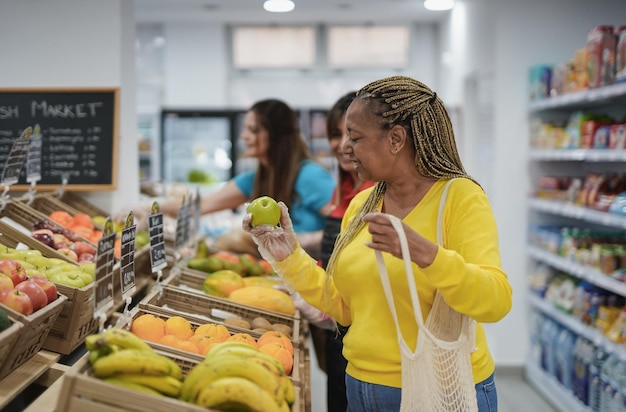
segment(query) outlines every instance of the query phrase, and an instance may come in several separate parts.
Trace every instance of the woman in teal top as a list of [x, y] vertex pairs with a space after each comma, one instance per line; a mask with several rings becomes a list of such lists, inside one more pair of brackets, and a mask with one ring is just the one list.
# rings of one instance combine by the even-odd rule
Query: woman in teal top
[[[269, 196], [278, 201], [283, 201], [289, 208], [293, 221], [294, 228], [303, 246], [313, 253], [319, 249], [325, 216], [331, 211], [331, 200], [335, 185], [335, 180], [330, 172], [314, 161], [301, 134], [296, 112], [284, 102], [276, 99], [267, 99], [256, 102], [246, 113], [240, 138], [244, 145], [243, 157], [258, 159], [258, 164], [256, 169], [240, 174], [226, 183], [217, 191], [204, 195], [201, 200], [201, 215], [229, 209], [234, 209], [260, 196]], [[161, 203], [161, 210], [168, 215], [176, 216], [180, 205], [180, 200]]]

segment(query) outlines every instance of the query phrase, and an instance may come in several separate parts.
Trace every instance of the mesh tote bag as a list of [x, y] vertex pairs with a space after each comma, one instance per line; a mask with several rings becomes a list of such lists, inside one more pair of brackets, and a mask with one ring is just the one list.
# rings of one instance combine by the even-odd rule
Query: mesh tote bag
[[[411, 264], [407, 241], [401, 220], [393, 216], [388, 216], [400, 239], [403, 259], [414, 313], [419, 329], [415, 351], [411, 350], [402, 336], [388, 274], [380, 251], [376, 251], [377, 264], [386, 297], [396, 326], [401, 355], [402, 375], [402, 394], [400, 412], [478, 412], [470, 355], [475, 346], [475, 321], [455, 311], [446, 304], [438, 291], [433, 306], [425, 322], [423, 320]], [[439, 207], [437, 226], [437, 243], [443, 245], [442, 224], [442, 214], [451, 180], [444, 189]]]

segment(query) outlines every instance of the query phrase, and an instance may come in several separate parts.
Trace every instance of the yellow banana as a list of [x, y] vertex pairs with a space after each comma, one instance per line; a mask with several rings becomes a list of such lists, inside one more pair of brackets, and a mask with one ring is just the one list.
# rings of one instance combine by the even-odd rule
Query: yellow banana
[[109, 377], [102, 380], [115, 385], [136, 391], [147, 393], [160, 396], [164, 396], [161, 393], [149, 387], [136, 383], [124, 380], [118, 379], [114, 377]]
[[125, 349], [97, 359], [92, 366], [94, 374], [99, 378], [108, 377], [122, 373], [137, 373], [151, 375], [169, 375], [181, 380], [182, 375], [182, 371], [178, 365], [170, 359], [166, 357], [153, 352], [131, 349]]
[[182, 385], [181, 381], [169, 375], [158, 376], [141, 374], [122, 373], [124, 374], [113, 375], [113, 378], [145, 386], [155, 390], [165, 395], [172, 397], [177, 397], [179, 396]]
[[284, 376], [282, 377], [283, 389], [283, 395], [286, 402], [290, 405], [294, 403], [295, 399], [295, 390], [293, 382], [288, 376]]
[[123, 349], [135, 349], [148, 351], [152, 352], [153, 350], [146, 342], [133, 333], [125, 329], [112, 327], [103, 331], [100, 335], [106, 342], [106, 343], [116, 345]]
[[255, 383], [247, 379], [239, 377], [224, 377], [215, 381], [203, 388], [199, 393], [197, 400], [197, 404], [203, 407], [219, 409], [221, 407], [227, 407], [231, 410], [238, 410], [240, 409], [252, 412], [281, 412], [280, 407], [269, 394]]
[[279, 404], [279, 408], [280, 412], [291, 412], [291, 409], [290, 404], [286, 403], [288, 402], [284, 402], [281, 404]]
[[191, 390], [191, 402], [196, 403], [200, 392], [203, 388], [220, 379], [226, 377], [238, 377], [246, 379], [256, 384], [271, 396], [275, 403], [280, 403], [284, 401], [284, 391], [282, 379], [282, 375], [277, 375], [261, 363], [253, 362], [249, 359], [233, 356], [224, 356], [206, 363], [209, 363], [209, 367], [205, 368], [202, 376]]
[[187, 374], [183, 382], [181, 389], [179, 398], [184, 401], [191, 401], [193, 391], [196, 387], [198, 382], [202, 379], [205, 373], [209, 370], [210, 364], [206, 362], [201, 362], [193, 367]]
[[107, 356], [120, 350], [116, 345], [105, 345], [107, 346], [102, 346], [95, 349], [89, 351], [89, 360], [92, 365], [99, 359], [103, 357]]
[[218, 356], [223, 353], [244, 354], [257, 353], [261, 353], [258, 349], [248, 344], [240, 342], [231, 341], [227, 342], [222, 342], [214, 346], [207, 352], [206, 357], [207, 358]]
[[100, 339], [100, 335], [98, 334], [91, 334], [85, 337], [85, 345], [87, 350], [89, 351], [93, 351], [97, 349], [98, 347], [96, 343], [97, 343], [98, 339]]

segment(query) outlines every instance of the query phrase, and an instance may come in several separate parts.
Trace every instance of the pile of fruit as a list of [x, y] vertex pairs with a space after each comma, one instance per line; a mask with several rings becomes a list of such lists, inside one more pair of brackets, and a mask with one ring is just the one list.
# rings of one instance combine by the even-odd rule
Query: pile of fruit
[[57, 288], [54, 282], [42, 275], [36, 274], [28, 275], [24, 267], [16, 260], [4, 257], [0, 257], [0, 303], [8, 307], [17, 312], [27, 316], [43, 308], [54, 301], [58, 298]]
[[[91, 262], [71, 263], [59, 258], [50, 258], [46, 257], [38, 250], [20, 250], [3, 246], [0, 246], [0, 260], [8, 260], [3, 264], [12, 267], [19, 265], [22, 269], [19, 273], [25, 272], [26, 276], [30, 278], [44, 277], [55, 283], [76, 288], [81, 288], [92, 283], [95, 276], [95, 263]], [[10, 270], [11, 274], [17, 270]]]
[[250, 333], [240, 332], [231, 333], [225, 325], [211, 323], [206, 323], [195, 328], [188, 320], [180, 316], [173, 316], [165, 319], [149, 314], [142, 314], [134, 319], [131, 324], [131, 332], [143, 340], [157, 343], [178, 349], [206, 356], [214, 347], [223, 342], [238, 342], [246, 344], [272, 357], [280, 362], [285, 372], [289, 375], [293, 369], [294, 359], [294, 347], [289, 335], [276, 330], [265, 330], [257, 340]]
[[256, 348], [240, 342], [225, 342], [215, 346], [207, 352], [205, 359], [196, 365], [184, 377], [181, 367], [173, 360], [154, 351], [146, 342], [127, 330], [118, 328], [109, 328], [98, 334], [89, 335], [85, 340], [93, 375], [109, 383], [129, 389], [160, 396], [167, 396], [208, 408], [224, 411], [244, 410], [249, 411], [288, 412], [295, 399], [295, 388], [280, 362]]
[[31, 237], [62, 254], [71, 260], [79, 263], [94, 262], [95, 260], [96, 249], [94, 245], [81, 239], [76, 233], [66, 228], [61, 227], [47, 220], [39, 220], [32, 225], [31, 232]]

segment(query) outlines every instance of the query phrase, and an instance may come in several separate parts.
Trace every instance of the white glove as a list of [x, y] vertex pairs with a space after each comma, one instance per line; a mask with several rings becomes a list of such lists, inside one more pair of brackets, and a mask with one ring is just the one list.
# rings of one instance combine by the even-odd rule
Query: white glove
[[312, 324], [318, 327], [329, 330], [335, 330], [336, 328], [334, 320], [329, 316], [323, 312], [313, 306], [309, 304], [301, 297], [299, 293], [296, 292], [290, 295], [295, 306], [300, 312], [303, 317]]
[[257, 246], [261, 256], [271, 264], [284, 260], [294, 252], [299, 244], [290, 219], [287, 207], [283, 202], [278, 202], [281, 211], [280, 226], [260, 225], [254, 227], [250, 226], [251, 216], [249, 213], [243, 216], [242, 225], [243, 230], [251, 234], [253, 240]]

